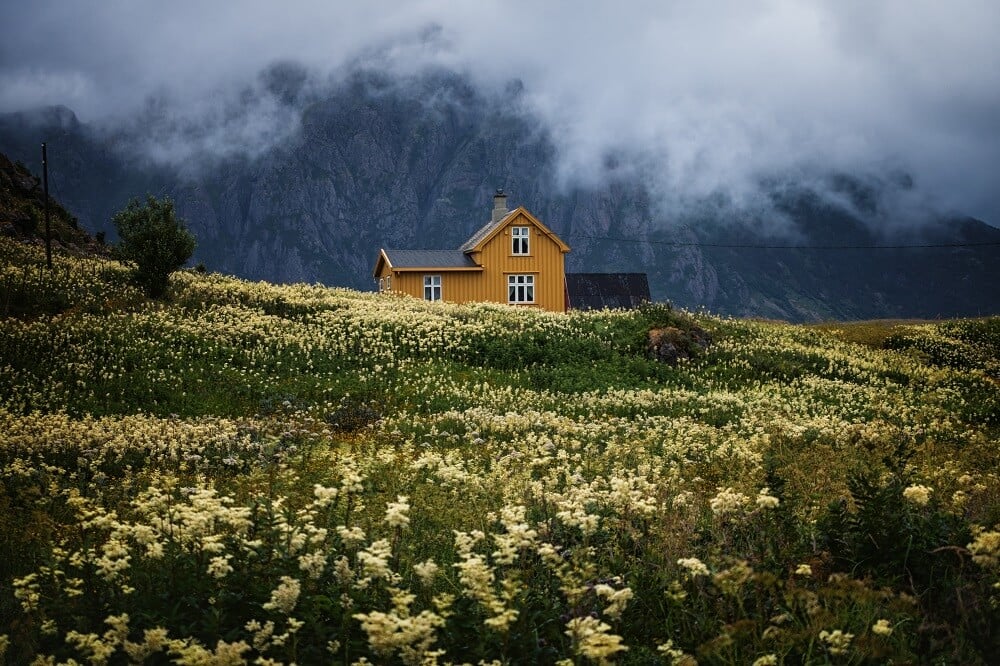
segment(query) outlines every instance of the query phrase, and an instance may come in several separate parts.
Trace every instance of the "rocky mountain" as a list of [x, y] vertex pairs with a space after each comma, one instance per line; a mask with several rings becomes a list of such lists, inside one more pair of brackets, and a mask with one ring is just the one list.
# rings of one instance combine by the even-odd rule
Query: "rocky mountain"
[[[513, 205], [525, 205], [572, 246], [567, 270], [583, 272], [647, 272], [653, 298], [721, 313], [799, 320], [847, 318], [966, 316], [1000, 312], [1000, 230], [974, 219], [940, 217], [919, 226], [899, 223], [885, 188], [910, 188], [904, 177], [880, 181], [833, 173], [805, 184], [790, 177], [761, 182], [763, 208], [751, 213], [719, 197], [679, 211], [663, 212], [644, 178], [609, 156], [594, 186], [566, 186], [558, 176], [555, 143], [521, 109], [521, 90], [515, 84], [499, 95], [484, 95], [459, 75], [438, 72], [404, 80], [373, 71], [360, 71], [321, 92], [306, 89], [294, 71], [270, 70], [265, 94], [294, 120], [279, 140], [260, 151], [241, 150], [238, 144], [213, 154], [191, 154], [181, 165], [149, 157], [149, 137], [197, 135], [198, 127], [181, 127], [152, 108], [146, 118], [114, 130], [81, 124], [71, 110], [60, 107], [0, 116], [0, 150], [39, 171], [38, 143], [48, 141], [53, 192], [87, 229], [113, 236], [110, 219], [132, 196], [171, 195], [199, 242], [195, 258], [209, 268], [254, 279], [313, 282], [373, 289], [371, 270], [379, 248], [455, 248], [487, 219], [494, 189], [505, 188]], [[962, 247], [870, 249], [874, 245], [966, 245]]]

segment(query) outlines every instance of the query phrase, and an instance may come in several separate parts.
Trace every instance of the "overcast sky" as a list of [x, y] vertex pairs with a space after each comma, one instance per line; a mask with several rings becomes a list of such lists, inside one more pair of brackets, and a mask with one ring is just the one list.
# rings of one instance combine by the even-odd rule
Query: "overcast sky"
[[45, 104], [66, 104], [86, 123], [134, 113], [153, 94], [181, 108], [203, 110], [226, 91], [253, 81], [262, 68], [278, 59], [302, 62], [320, 81], [353, 62], [376, 59], [379, 65], [407, 72], [438, 64], [468, 73], [481, 87], [495, 89], [515, 77], [524, 82], [527, 104], [556, 138], [564, 176], [585, 180], [609, 151], [635, 158], [655, 171], [657, 187], [694, 196], [725, 187], [737, 192], [760, 175], [827, 167], [858, 172], [909, 171], [922, 192], [939, 204], [1000, 224], [1000, 8], [998, 0], [870, 0], [545, 2], [541, 0], [416, 0], [380, 1], [34, 0], [0, 5], [0, 111], [22, 110]]

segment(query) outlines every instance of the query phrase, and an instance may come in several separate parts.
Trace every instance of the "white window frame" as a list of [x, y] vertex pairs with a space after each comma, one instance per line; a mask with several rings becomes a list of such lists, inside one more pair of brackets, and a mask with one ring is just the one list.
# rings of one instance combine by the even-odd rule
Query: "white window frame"
[[430, 301], [438, 301], [442, 300], [442, 280], [440, 274], [423, 275], [424, 295], [424, 299]]
[[388, 275], [385, 279], [385, 291], [388, 292], [392, 291], [392, 277]]
[[535, 274], [508, 274], [507, 278], [508, 303], [513, 304], [531, 304], [535, 303]]
[[530, 226], [511, 226], [511, 254], [515, 256], [525, 256], [530, 255]]

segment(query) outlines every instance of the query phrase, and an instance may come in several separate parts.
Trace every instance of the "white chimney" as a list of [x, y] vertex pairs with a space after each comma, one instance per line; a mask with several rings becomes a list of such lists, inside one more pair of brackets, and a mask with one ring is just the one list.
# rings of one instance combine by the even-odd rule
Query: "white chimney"
[[506, 205], [507, 196], [502, 189], [497, 189], [493, 199], [494, 204], [492, 214], [492, 222], [496, 222], [506, 216], [508, 212]]

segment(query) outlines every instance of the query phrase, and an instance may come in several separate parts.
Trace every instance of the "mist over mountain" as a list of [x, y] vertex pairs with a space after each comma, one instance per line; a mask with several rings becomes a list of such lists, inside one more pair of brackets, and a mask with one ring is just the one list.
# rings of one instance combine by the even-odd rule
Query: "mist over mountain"
[[[196, 259], [213, 269], [253, 279], [315, 282], [371, 290], [371, 269], [379, 248], [455, 248], [487, 219], [494, 189], [505, 188], [513, 205], [524, 205], [570, 244], [566, 270], [584, 272], [647, 272], [654, 299], [723, 313], [801, 320], [836, 318], [961, 316], [1000, 312], [1000, 246], [1000, 230], [971, 218], [938, 212], [909, 174], [894, 168], [853, 173], [820, 165], [770, 170], [748, 186], [689, 192], [664, 189], [663, 163], [626, 151], [606, 151], [583, 178], [567, 178], [565, 148], [550, 124], [539, 120], [521, 82], [486, 89], [464, 75], [437, 68], [412, 74], [358, 67], [335, 79], [318, 80], [304, 65], [283, 61], [263, 69], [251, 83], [231, 90], [202, 109], [180, 108], [167, 96], [149, 99], [140, 112], [117, 122], [81, 122], [70, 108], [56, 107], [0, 115], [0, 151], [40, 172], [38, 144], [48, 141], [52, 192], [88, 229], [113, 234], [110, 219], [132, 196], [170, 195], [198, 239]], [[869, 249], [889, 245], [968, 245], [964, 247]]]

